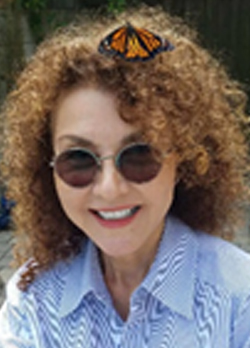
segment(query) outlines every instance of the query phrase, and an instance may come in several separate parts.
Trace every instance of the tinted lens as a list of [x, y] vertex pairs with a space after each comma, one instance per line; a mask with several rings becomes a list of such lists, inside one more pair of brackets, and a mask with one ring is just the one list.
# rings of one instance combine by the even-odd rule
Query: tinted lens
[[121, 173], [127, 180], [132, 181], [137, 183], [141, 183], [149, 181], [153, 179], [158, 173], [161, 167], [161, 163], [156, 160], [156, 156], [154, 152], [150, 146], [146, 144], [137, 144], [124, 149], [120, 154], [117, 164]]
[[89, 185], [92, 181], [96, 173], [98, 166], [96, 160], [92, 154], [85, 150], [81, 149], [71, 149], [73, 150], [66, 151], [59, 155], [55, 163], [55, 168], [57, 173], [64, 182], [71, 186], [78, 187], [83, 187]]

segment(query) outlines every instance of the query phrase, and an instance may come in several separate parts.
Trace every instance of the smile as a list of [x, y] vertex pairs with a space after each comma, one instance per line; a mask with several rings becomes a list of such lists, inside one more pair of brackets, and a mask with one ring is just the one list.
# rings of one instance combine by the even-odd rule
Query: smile
[[95, 215], [96, 214], [100, 217], [105, 220], [119, 220], [124, 219], [130, 217], [136, 213], [139, 209], [139, 207], [138, 206], [130, 209], [126, 209], [114, 211], [95, 211]]

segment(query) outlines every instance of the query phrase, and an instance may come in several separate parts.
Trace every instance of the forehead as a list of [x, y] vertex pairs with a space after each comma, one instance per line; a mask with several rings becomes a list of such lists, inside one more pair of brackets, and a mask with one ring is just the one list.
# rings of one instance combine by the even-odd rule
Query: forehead
[[114, 145], [135, 134], [138, 133], [135, 127], [126, 122], [120, 117], [115, 96], [108, 92], [99, 89], [89, 88], [78, 88], [61, 97], [53, 115], [53, 126], [52, 128], [54, 144], [65, 143], [77, 139], [83, 138], [94, 144], [97, 146]]

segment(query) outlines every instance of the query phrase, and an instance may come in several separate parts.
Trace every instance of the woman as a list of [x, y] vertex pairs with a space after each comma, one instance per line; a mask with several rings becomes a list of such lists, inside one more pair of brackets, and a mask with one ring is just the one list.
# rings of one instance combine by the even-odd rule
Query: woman
[[[16, 259], [22, 266], [8, 284], [6, 301], [0, 312], [0, 347], [182, 347], [246, 348], [250, 346], [250, 256], [222, 239], [231, 236], [239, 227], [246, 198], [248, 165], [246, 140], [243, 133], [245, 96], [236, 83], [230, 80], [223, 68], [197, 43], [194, 33], [183, 24], [157, 9], [141, 8], [136, 14], [126, 13], [115, 20], [93, 23], [89, 30], [86, 25], [72, 26], [57, 34], [42, 45], [19, 79], [16, 88], [8, 98], [4, 111], [6, 119], [5, 132], [4, 173], [8, 183], [10, 197], [17, 202], [14, 214], [17, 236]], [[135, 35], [145, 35], [150, 42], [148, 46]], [[113, 31], [125, 23], [128, 17], [131, 22], [125, 28]], [[152, 38], [151, 34], [134, 28], [144, 28], [158, 35]], [[125, 31], [129, 41], [121, 41]], [[127, 44], [127, 50], [123, 51], [120, 45]]]

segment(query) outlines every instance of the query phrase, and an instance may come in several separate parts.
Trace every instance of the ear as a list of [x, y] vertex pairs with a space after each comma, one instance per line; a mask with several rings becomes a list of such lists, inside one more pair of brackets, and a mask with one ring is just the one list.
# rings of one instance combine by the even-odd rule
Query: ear
[[198, 175], [202, 176], [206, 174], [209, 168], [210, 164], [210, 160], [209, 155], [205, 148], [203, 147], [202, 147], [199, 152], [196, 158], [195, 163], [195, 169]]

